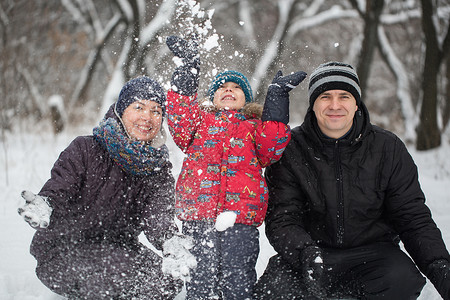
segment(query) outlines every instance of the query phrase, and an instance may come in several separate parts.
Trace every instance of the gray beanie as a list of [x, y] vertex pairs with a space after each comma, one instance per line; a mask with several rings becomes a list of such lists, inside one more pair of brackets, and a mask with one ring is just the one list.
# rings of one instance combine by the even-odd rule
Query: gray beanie
[[159, 104], [163, 111], [163, 115], [165, 114], [165, 110], [166, 94], [162, 87], [159, 84], [159, 83], [146, 76], [142, 76], [131, 80], [126, 83], [123, 87], [120, 93], [117, 101], [115, 107], [116, 113], [122, 118], [123, 113], [128, 106], [134, 102], [140, 100], [150, 100], [155, 102]]
[[361, 92], [358, 75], [351, 65], [340, 62], [333, 61], [322, 64], [311, 73], [309, 83], [309, 99], [310, 107], [312, 107], [318, 96], [322, 93], [329, 90], [344, 90], [352, 94], [356, 100], [356, 103], [359, 107], [361, 100]]

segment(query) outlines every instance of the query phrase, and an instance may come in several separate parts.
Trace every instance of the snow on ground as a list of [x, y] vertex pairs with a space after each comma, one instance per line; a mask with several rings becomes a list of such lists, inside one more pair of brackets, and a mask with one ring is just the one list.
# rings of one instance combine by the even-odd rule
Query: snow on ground
[[[34, 231], [17, 213], [17, 208], [22, 205], [23, 201], [19, 194], [25, 189], [37, 193], [50, 175], [50, 169], [60, 153], [76, 135], [91, 134], [91, 128], [87, 125], [84, 129], [68, 130], [55, 138], [48, 130], [20, 128], [20, 132], [8, 133], [0, 136], [0, 188], [2, 195], [0, 206], [0, 299], [7, 300], [56, 300], [62, 298], [48, 290], [37, 278], [34, 273], [35, 260], [29, 253], [29, 247]], [[445, 138], [445, 144], [438, 149], [424, 152], [418, 152], [411, 148], [411, 153], [419, 168], [421, 185], [427, 197], [427, 202], [431, 209], [435, 220], [442, 232], [447, 245], [450, 245], [450, 203], [447, 191], [450, 180], [450, 161], [448, 157], [450, 150], [449, 142]], [[261, 251], [257, 265], [258, 277], [262, 274], [269, 258], [275, 253], [265, 237], [263, 225], [260, 229], [261, 235]], [[171, 159], [174, 165], [174, 175], [178, 176], [183, 156], [170, 139], [169, 146], [171, 150]], [[441, 299], [431, 284], [427, 283], [419, 299], [426, 300]]]

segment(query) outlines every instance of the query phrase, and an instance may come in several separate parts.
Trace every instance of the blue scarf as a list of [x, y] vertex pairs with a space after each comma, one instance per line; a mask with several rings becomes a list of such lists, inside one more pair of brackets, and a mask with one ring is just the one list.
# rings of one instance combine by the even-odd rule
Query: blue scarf
[[98, 126], [93, 129], [94, 138], [107, 150], [115, 162], [126, 172], [135, 175], [152, 175], [154, 174], [169, 163], [169, 152], [166, 145], [156, 148], [151, 147], [149, 143], [129, 139], [121, 126], [115, 118], [105, 118], [100, 122]]

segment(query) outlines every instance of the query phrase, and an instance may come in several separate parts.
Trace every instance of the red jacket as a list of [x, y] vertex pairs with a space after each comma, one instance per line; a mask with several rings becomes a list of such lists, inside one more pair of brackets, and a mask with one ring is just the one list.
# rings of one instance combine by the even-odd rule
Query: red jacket
[[257, 119], [252, 119], [240, 112], [224, 110], [216, 111], [209, 111], [199, 107], [196, 95], [189, 97], [178, 94], [173, 91], [168, 91], [167, 108], [169, 129], [175, 142], [186, 155], [176, 186], [176, 207], [177, 217], [181, 220], [189, 220], [216, 219], [217, 215], [223, 211], [233, 211], [237, 213], [236, 223], [258, 226], [262, 224], [267, 211], [268, 191], [262, 169], [279, 160], [290, 139], [290, 127], [280, 122], [270, 121], [263, 122]]

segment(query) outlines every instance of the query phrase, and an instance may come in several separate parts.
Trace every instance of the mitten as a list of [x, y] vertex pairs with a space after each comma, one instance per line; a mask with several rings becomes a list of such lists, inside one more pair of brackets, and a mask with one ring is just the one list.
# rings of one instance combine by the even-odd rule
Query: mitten
[[176, 36], [169, 36], [166, 40], [166, 44], [178, 60], [179, 66], [177, 67], [172, 75], [171, 81], [172, 89], [179, 94], [187, 96], [191, 96], [197, 93], [198, 87], [200, 67], [200, 59], [199, 55], [198, 44], [195, 39], [190, 42]]
[[196, 268], [197, 264], [195, 257], [191, 254], [189, 250], [192, 249], [194, 244], [192, 238], [186, 236], [176, 235], [164, 242], [163, 247], [163, 256], [162, 269], [163, 273], [172, 275], [173, 278], [180, 279], [185, 278], [189, 278], [189, 274], [190, 270]]
[[20, 195], [24, 198], [26, 202], [24, 206], [19, 208], [18, 212], [24, 219], [27, 222], [34, 228], [38, 227], [42, 228], [46, 228], [49, 226], [52, 209], [50, 205], [47, 200], [47, 197], [43, 197], [35, 194], [29, 191], [23, 191]]
[[230, 211], [224, 211], [217, 216], [215, 224], [215, 227], [217, 231], [224, 231], [229, 228], [234, 226], [237, 216], [236, 212]]
[[326, 292], [323, 286], [323, 278], [324, 270], [323, 263], [322, 252], [320, 248], [316, 246], [307, 246], [301, 253], [300, 257], [302, 266], [301, 270], [304, 283], [307, 289], [311, 295], [319, 299], [326, 299]]
[[282, 70], [278, 71], [268, 89], [264, 106], [261, 121], [278, 121], [288, 125], [289, 119], [289, 92], [305, 79], [306, 73], [302, 71], [297, 72], [283, 77]]
[[436, 289], [444, 300], [450, 300], [450, 265], [448, 261], [444, 259], [440, 259], [433, 262], [428, 266], [427, 271], [427, 275], [428, 279], [432, 282]]

